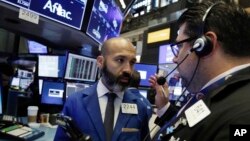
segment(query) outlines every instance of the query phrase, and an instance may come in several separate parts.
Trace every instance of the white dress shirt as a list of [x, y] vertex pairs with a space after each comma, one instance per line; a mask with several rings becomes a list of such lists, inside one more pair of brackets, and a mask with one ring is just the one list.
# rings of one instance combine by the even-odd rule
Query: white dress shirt
[[[108, 100], [107, 96], [105, 94], [110, 92], [104, 84], [102, 82], [100, 78], [97, 85], [97, 93], [100, 109], [102, 117], [103, 123], [104, 121], [106, 108]], [[120, 92], [116, 92], [117, 97], [115, 98], [114, 105], [115, 110], [114, 117], [114, 126], [115, 126], [118, 116], [120, 109], [124, 94], [124, 91]]]

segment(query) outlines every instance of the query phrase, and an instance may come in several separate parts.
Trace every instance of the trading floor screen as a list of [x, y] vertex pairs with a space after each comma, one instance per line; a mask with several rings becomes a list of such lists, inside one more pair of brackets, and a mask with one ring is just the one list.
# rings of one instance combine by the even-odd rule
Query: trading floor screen
[[97, 72], [97, 66], [96, 59], [80, 55], [69, 53], [68, 56], [66, 68], [65, 79], [73, 80], [84, 81], [88, 81], [93, 82], [96, 80]]

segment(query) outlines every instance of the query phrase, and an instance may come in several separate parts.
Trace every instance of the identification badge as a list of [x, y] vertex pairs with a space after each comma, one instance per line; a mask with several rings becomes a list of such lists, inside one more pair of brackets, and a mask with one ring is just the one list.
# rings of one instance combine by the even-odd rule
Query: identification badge
[[185, 111], [185, 114], [190, 128], [191, 127], [192, 127], [201, 121], [211, 113], [211, 112], [203, 101], [204, 100], [200, 100], [197, 102]]
[[126, 103], [122, 103], [121, 105], [122, 113], [131, 114], [138, 114], [138, 112], [137, 105], [135, 104]]

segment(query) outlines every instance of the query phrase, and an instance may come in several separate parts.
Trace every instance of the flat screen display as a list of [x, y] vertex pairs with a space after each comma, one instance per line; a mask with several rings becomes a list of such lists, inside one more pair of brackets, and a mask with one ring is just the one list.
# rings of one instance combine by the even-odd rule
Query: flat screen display
[[170, 44], [165, 44], [167, 45], [161, 45], [159, 48], [159, 56], [158, 63], [160, 64], [173, 63], [173, 60], [174, 56], [171, 50]]
[[65, 67], [66, 61], [66, 56], [50, 55], [39, 55], [38, 58], [38, 76], [43, 77], [61, 78], [63, 78], [64, 74]]
[[63, 78], [70, 80], [82, 81], [95, 82], [97, 75], [98, 70], [97, 66], [97, 62], [95, 58], [93, 58], [86, 56], [70, 53], [68, 53], [67, 58], [67, 62], [66, 66], [65, 77]]
[[55, 82], [44, 80], [43, 81], [42, 89], [41, 102], [43, 104], [49, 104], [62, 105], [64, 104], [63, 99], [64, 91], [65, 87], [65, 83], [63, 82]]
[[103, 42], [104, 41], [110, 38], [119, 36], [120, 35], [120, 31], [123, 20], [123, 15], [120, 10], [119, 8], [113, 0], [95, 0], [90, 18], [87, 29], [86, 33], [95, 40], [99, 43], [102, 44]]
[[34, 41], [28, 40], [28, 52], [31, 54], [47, 54], [48, 52], [47, 46], [44, 45]]
[[84, 15], [86, 7], [87, 1], [88, 0], [1, 0], [9, 4], [22, 8], [27, 9], [47, 18], [63, 24], [80, 30], [81, 28]]
[[11, 81], [11, 85], [10, 83], [11, 88], [18, 89], [19, 89], [20, 81], [21, 78], [15, 77], [13, 77]]
[[13, 77], [11, 81], [10, 88], [12, 89], [26, 91], [30, 85], [33, 81], [33, 79], [27, 78], [25, 78]]
[[147, 36], [147, 42], [148, 44], [162, 41], [166, 41], [170, 39], [170, 28], [164, 28], [166, 29], [162, 29], [155, 31], [149, 32]]
[[84, 89], [90, 86], [89, 84], [81, 83], [67, 82], [66, 87], [66, 98], [72, 94], [83, 90]]
[[153, 75], [157, 73], [157, 65], [147, 64], [142, 64], [138, 63], [134, 65], [134, 69], [136, 70], [140, 73], [141, 79], [140, 86], [142, 86], [149, 87], [150, 85], [150, 83], [148, 81], [151, 75]]
[[22, 79], [21, 77], [19, 86], [21, 90], [27, 90], [30, 85], [33, 81], [33, 79], [23, 78]]
[[18, 69], [17, 72], [18, 72], [18, 76], [19, 78], [23, 78], [32, 79], [34, 76], [33, 72], [21, 69]]

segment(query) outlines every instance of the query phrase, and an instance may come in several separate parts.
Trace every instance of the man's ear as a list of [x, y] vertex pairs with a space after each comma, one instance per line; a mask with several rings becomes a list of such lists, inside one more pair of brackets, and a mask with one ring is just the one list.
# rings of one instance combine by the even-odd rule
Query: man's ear
[[98, 69], [102, 69], [104, 62], [104, 57], [101, 55], [97, 57], [97, 66], [100, 68]]
[[210, 46], [211, 50], [208, 55], [202, 57], [205, 58], [206, 58], [212, 55], [216, 52], [218, 51], [216, 51], [218, 48], [218, 43], [220, 42], [218, 42], [216, 33], [211, 31], [208, 31], [208, 33], [207, 31], [205, 35], [208, 39], [209, 37]]
[[217, 36], [214, 32], [209, 31], [209, 33], [208, 31], [205, 35], [209, 37], [211, 41], [212, 48], [214, 49], [217, 43], [218, 43]]

